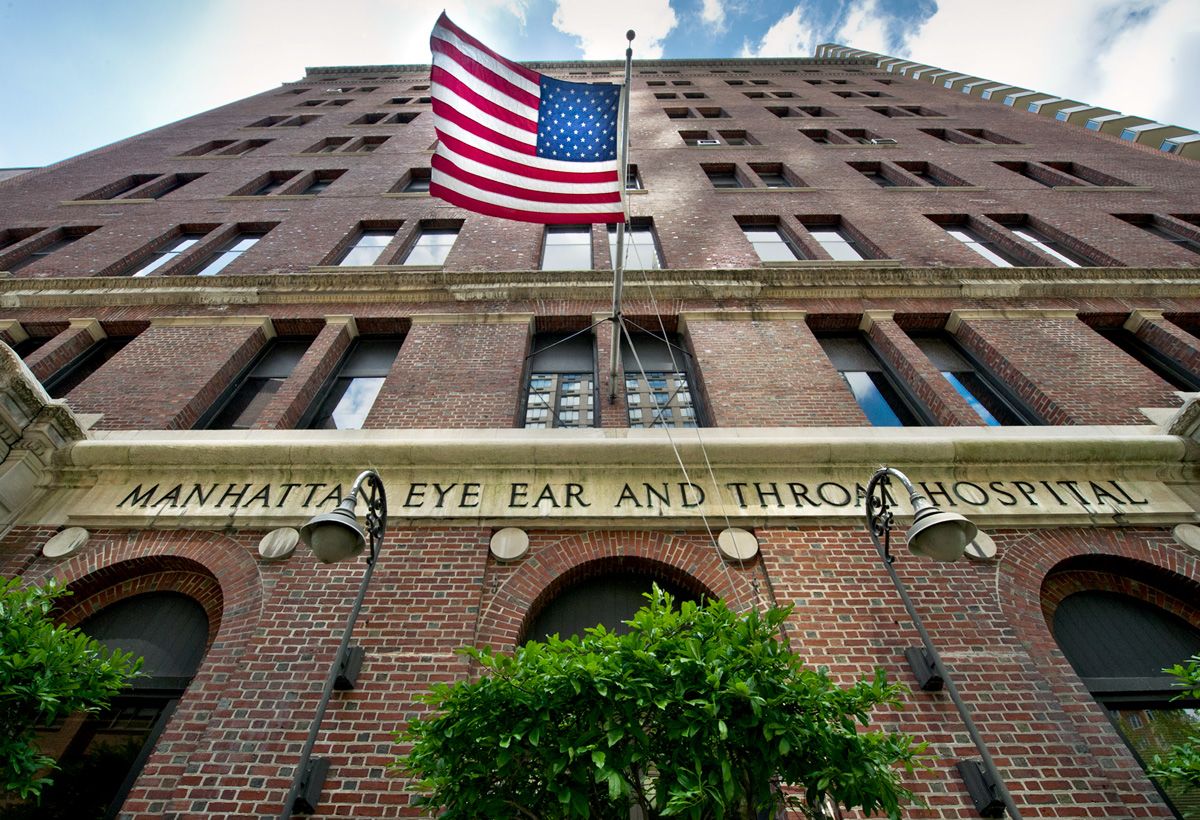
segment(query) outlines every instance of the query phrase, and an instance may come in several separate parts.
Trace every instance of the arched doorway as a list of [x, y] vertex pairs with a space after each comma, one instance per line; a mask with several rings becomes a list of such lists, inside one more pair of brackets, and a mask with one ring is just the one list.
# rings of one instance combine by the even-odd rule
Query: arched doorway
[[[1130, 594], [1130, 589], [1098, 588], [1078, 589], [1059, 599], [1048, 614], [1052, 633], [1065, 656], [1097, 702], [1104, 707], [1116, 730], [1144, 768], [1152, 758], [1200, 729], [1200, 702], [1172, 700], [1179, 690], [1172, 686], [1173, 679], [1161, 670], [1200, 652], [1200, 630], [1188, 620], [1141, 597], [1170, 598], [1166, 593], [1135, 585], [1141, 595]], [[1200, 808], [1200, 791], [1154, 783], [1167, 802], [1179, 817]], [[1104, 574], [1087, 573], [1090, 581], [1104, 580]], [[1120, 587], [1106, 583], [1101, 586]]]
[[140, 674], [104, 711], [91, 715], [77, 714], [50, 728], [38, 739], [43, 750], [57, 759], [59, 770], [38, 805], [9, 805], [0, 810], [0, 820], [35, 818], [42, 820], [89, 820], [115, 817], [203, 658], [208, 641], [210, 625], [206, 611], [194, 598], [177, 592], [149, 592], [125, 598], [102, 609], [79, 624], [80, 631], [111, 649], [118, 648], [144, 658]]

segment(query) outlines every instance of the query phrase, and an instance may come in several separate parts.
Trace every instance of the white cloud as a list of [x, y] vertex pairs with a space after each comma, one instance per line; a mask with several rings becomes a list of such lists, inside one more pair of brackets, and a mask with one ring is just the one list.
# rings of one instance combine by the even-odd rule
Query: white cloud
[[847, 9], [841, 25], [838, 29], [828, 40], [860, 49], [883, 53], [887, 53], [889, 40], [888, 35], [889, 25], [892, 19], [880, 11], [876, 0], [854, 0]]
[[625, 32], [631, 28], [637, 33], [633, 46], [635, 59], [652, 59], [662, 57], [662, 42], [678, 21], [669, 0], [607, 0], [601, 3], [590, 0], [558, 0], [552, 21], [555, 28], [578, 39], [585, 59], [610, 59], [623, 58], [626, 45]]
[[788, 56], [811, 57], [817, 44], [817, 31], [805, 18], [805, 9], [801, 6], [796, 6], [793, 10], [772, 25], [756, 45], [748, 40], [744, 41], [740, 57], [781, 57]]
[[724, 29], [726, 16], [725, 0], [702, 0], [702, 4], [700, 16], [703, 23], [712, 28], [719, 31]]
[[[1200, 69], [1200, 4], [1186, 0], [1010, 0], [991, 27], [981, 30], [980, 7], [974, 0], [940, 0], [937, 11], [908, 36], [896, 54], [938, 66], [1134, 114], [1191, 127], [1200, 126], [1200, 98], [1192, 87]], [[1036, 21], [1002, 37], [1003, 20]]]

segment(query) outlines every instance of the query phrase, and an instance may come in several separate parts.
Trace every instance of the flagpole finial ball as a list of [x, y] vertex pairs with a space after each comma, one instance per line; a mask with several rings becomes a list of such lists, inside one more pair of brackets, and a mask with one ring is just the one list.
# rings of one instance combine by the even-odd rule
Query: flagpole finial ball
[[635, 39], [635, 30], [628, 30], [626, 33], [626, 39], [631, 42]]

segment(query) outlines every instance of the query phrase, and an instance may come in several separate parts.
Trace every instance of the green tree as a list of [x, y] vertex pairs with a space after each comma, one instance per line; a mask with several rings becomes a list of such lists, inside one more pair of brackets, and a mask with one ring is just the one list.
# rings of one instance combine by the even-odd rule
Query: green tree
[[22, 587], [19, 579], [0, 580], [0, 775], [7, 793], [21, 798], [38, 797], [51, 779], [49, 775], [56, 767], [54, 759], [40, 752], [36, 742], [37, 727], [47, 726], [76, 711], [96, 712], [124, 687], [128, 678], [137, 673], [142, 661], [120, 650], [109, 651], [77, 629], [55, 624], [49, 616], [56, 600], [70, 592], [52, 582], [43, 587]]
[[437, 685], [426, 699], [435, 711], [414, 721], [396, 738], [413, 746], [393, 764], [413, 776], [423, 803], [443, 817], [625, 818], [636, 804], [645, 817], [748, 818], [771, 816], [788, 804], [815, 816], [826, 797], [844, 806], [895, 817], [912, 795], [900, 782], [900, 772], [920, 766], [924, 746], [903, 733], [865, 729], [876, 706], [897, 706], [905, 688], [887, 682], [882, 671], [842, 689], [825, 672], [807, 668], [777, 637], [790, 608], [737, 614], [720, 602], [674, 608], [670, 597], [657, 589], [621, 636], [597, 626], [581, 638], [527, 643], [512, 656], [474, 649], [462, 650], [483, 667], [479, 680]]
[[[1200, 790], [1200, 724], [1193, 723], [1189, 737], [1171, 748], [1165, 755], [1154, 755], [1148, 772], [1151, 777], [1158, 779], [1171, 791]], [[1176, 678], [1175, 685], [1182, 689], [1172, 700], [1200, 700], [1200, 655], [1195, 655], [1181, 663], [1162, 670]], [[1187, 813], [1187, 817], [1200, 817], [1200, 811]]]

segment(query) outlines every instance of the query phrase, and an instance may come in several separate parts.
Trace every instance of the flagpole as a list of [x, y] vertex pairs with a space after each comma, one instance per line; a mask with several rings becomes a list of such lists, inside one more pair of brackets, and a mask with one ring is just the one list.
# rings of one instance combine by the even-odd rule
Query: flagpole
[[613, 329], [611, 351], [610, 386], [609, 403], [615, 401], [617, 389], [619, 361], [623, 322], [621, 308], [623, 282], [625, 225], [628, 220], [627, 174], [628, 170], [629, 107], [631, 84], [632, 42], [636, 36], [634, 30], [628, 30], [626, 34], [628, 45], [625, 54], [624, 86], [621, 103], [621, 138], [618, 150], [619, 173], [622, 203], [624, 208], [624, 220], [617, 225], [616, 254], [613, 260], [614, 271], [612, 315]]

